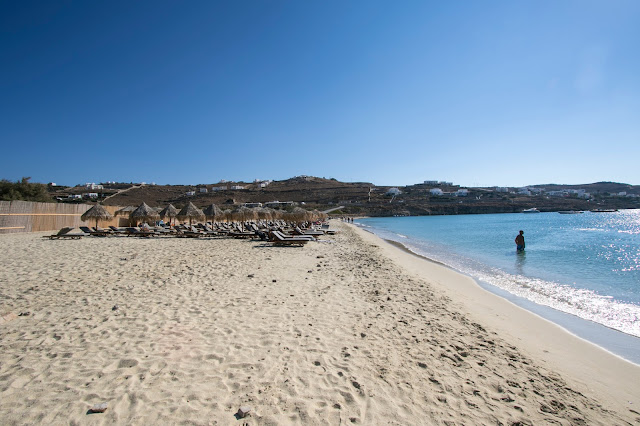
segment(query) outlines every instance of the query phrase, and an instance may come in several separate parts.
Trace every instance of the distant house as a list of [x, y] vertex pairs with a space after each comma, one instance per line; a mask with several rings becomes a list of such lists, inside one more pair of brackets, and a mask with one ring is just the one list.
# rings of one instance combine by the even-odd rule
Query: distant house
[[430, 194], [434, 196], [440, 196], [444, 195], [444, 192], [439, 188], [434, 188], [430, 189]]
[[461, 189], [463, 188], [459, 189], [453, 194], [456, 196], [460, 197], [464, 197], [468, 196], [468, 189]]
[[509, 188], [505, 187], [495, 187], [495, 192], [503, 193], [507, 193], [509, 192]]
[[82, 198], [89, 199], [93, 199], [98, 198], [98, 193], [83, 193], [82, 196]]
[[396, 187], [392, 187], [386, 191], [386, 195], [390, 195], [395, 196], [402, 194], [401, 193], [400, 189]]
[[221, 191], [227, 190], [227, 186], [219, 186], [217, 187], [212, 187], [211, 190], [212, 192]]
[[196, 192], [194, 191], [189, 191], [184, 194], [187, 196], [195, 196]]
[[245, 189], [245, 187], [240, 185], [234, 185], [229, 188], [232, 190], [241, 190]]
[[438, 181], [436, 180], [425, 180], [424, 183], [426, 185], [438, 185]]
[[258, 203], [244, 203], [244, 206], [250, 208], [262, 207], [262, 203], [256, 202]]
[[202, 193], [206, 193], [208, 192], [207, 188], [199, 188], [199, 192]]
[[85, 188], [94, 190], [99, 189], [103, 189], [103, 185], [92, 183], [86, 183], [85, 186]]

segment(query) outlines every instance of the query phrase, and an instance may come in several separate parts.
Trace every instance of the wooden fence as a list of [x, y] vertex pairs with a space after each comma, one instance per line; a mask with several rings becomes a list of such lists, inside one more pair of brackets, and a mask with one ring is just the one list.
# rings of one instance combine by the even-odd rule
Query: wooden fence
[[[85, 222], [81, 221], [81, 215], [92, 206], [88, 204], [42, 203], [22, 201], [0, 201], [0, 233], [51, 231], [56, 231], [66, 226], [76, 227], [86, 225], [95, 227], [95, 221]], [[119, 225], [123, 218], [115, 217], [109, 221], [101, 221], [100, 226]], [[120, 206], [104, 206], [112, 215]]]

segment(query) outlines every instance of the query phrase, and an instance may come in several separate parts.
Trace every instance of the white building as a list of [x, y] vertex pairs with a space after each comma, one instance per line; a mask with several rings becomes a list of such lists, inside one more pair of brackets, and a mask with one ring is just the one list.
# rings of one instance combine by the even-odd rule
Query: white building
[[88, 189], [96, 190], [97, 189], [103, 189], [103, 185], [101, 185], [93, 183], [86, 183], [85, 186]]
[[507, 193], [509, 192], [509, 188], [507, 187], [495, 187], [495, 192], [503, 193]]
[[401, 192], [398, 187], [394, 187], [387, 190], [386, 195], [389, 195], [396, 196], [401, 194]]
[[468, 197], [468, 189], [461, 189], [463, 188], [456, 190], [455, 196], [461, 197], [460, 196], [466, 197], [467, 195]]
[[251, 203], [247, 202], [249, 203], [244, 203], [244, 206], [249, 208], [262, 207], [262, 203], [256, 202], [258, 203]]
[[229, 188], [232, 190], [240, 190], [245, 189], [245, 187], [240, 185], [234, 185]]
[[444, 192], [439, 188], [434, 188], [430, 189], [430, 194], [434, 196], [440, 196], [444, 195]]
[[217, 187], [212, 187], [211, 190], [212, 192], [221, 191], [227, 190], [227, 186], [219, 186]]
[[206, 193], [208, 192], [207, 188], [199, 188], [199, 192], [202, 193]]
[[98, 198], [98, 193], [83, 193], [82, 196], [82, 198], [88, 198], [93, 199]]
[[195, 196], [196, 192], [195, 194], [195, 191], [189, 191], [184, 194], [187, 196]]
[[436, 180], [425, 180], [424, 183], [426, 185], [437, 185], [438, 183], [438, 181]]

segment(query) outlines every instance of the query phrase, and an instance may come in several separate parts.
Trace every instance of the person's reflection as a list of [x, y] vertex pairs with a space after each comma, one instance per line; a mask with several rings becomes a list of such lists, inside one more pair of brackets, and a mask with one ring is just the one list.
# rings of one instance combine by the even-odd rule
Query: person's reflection
[[515, 264], [516, 270], [519, 275], [525, 275], [524, 272], [524, 268], [526, 261], [526, 252], [524, 251], [520, 251], [516, 252], [516, 260]]

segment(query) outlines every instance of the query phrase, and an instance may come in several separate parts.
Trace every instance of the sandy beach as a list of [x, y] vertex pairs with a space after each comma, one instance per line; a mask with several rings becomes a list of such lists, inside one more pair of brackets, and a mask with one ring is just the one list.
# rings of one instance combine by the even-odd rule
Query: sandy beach
[[[341, 232], [300, 247], [276, 247], [257, 241], [222, 238], [202, 239], [109, 237], [54, 241], [42, 238], [46, 233], [0, 235], [5, 260], [0, 265], [0, 413], [3, 424], [366, 424], [563, 424], [640, 424], [640, 367], [623, 360], [480, 288], [470, 278], [401, 250], [360, 229], [334, 220], [331, 226]], [[252, 408], [248, 416], [239, 420], [235, 415], [242, 405]], [[91, 406], [107, 402], [105, 413], [90, 413]]]

